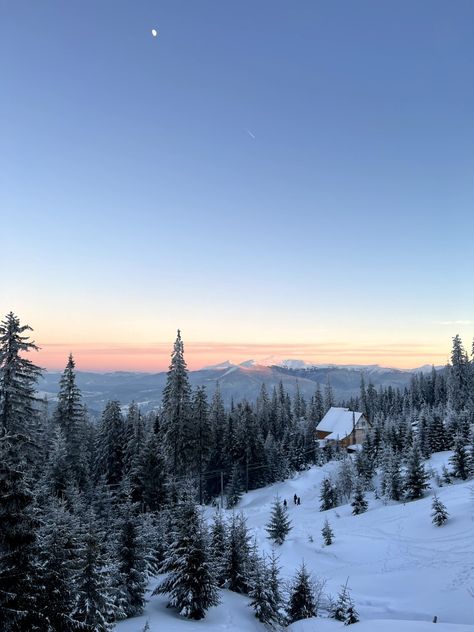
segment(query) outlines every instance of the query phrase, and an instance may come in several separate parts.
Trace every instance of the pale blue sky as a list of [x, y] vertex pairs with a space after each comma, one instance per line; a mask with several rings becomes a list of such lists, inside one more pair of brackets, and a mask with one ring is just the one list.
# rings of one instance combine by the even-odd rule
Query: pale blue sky
[[[474, 334], [473, 255], [474, 145], [474, 4], [471, 0], [317, 1], [240, 0], [231, 1], [3, 0], [0, 4], [0, 67], [2, 80], [0, 106], [0, 178], [2, 311], [12, 309], [34, 326], [41, 344], [167, 342], [180, 325], [186, 340], [249, 343], [275, 343], [380, 345], [380, 362], [387, 363], [384, 344], [419, 345], [437, 355], [447, 354], [450, 336], [458, 330], [467, 340]], [[422, 348], [405, 358], [393, 358], [392, 364], [409, 365], [423, 359]]]

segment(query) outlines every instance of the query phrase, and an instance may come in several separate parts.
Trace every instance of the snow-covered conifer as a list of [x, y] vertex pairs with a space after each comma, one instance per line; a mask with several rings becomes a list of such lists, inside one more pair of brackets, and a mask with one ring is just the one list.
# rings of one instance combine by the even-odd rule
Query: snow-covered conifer
[[167, 551], [161, 568], [162, 572], [168, 574], [155, 590], [154, 594], [164, 593], [168, 595], [169, 606], [176, 608], [179, 613], [186, 618], [198, 620], [204, 618], [206, 611], [219, 603], [219, 594], [208, 543], [208, 538], [203, 520], [193, 503], [185, 498], [176, 509], [175, 518], [175, 529], [173, 535], [173, 542]]
[[255, 569], [251, 588], [249, 592], [249, 596], [251, 600], [249, 605], [254, 609], [255, 617], [261, 622], [271, 627], [279, 623], [279, 616], [278, 605], [274, 599], [274, 593], [270, 581], [269, 571], [264, 560], [259, 559]]
[[346, 584], [342, 586], [337, 598], [330, 610], [330, 617], [342, 622], [346, 625], [359, 622], [358, 614], [355, 609], [350, 593], [350, 588], [349, 590], [346, 580]]
[[449, 515], [445, 506], [436, 494], [434, 494], [432, 504], [432, 522], [437, 526], [443, 526], [448, 519]]
[[267, 524], [266, 529], [269, 538], [279, 545], [283, 544], [286, 537], [291, 530], [291, 522], [288, 515], [288, 511], [279, 497], [276, 497], [272, 507], [270, 519]]
[[418, 446], [414, 444], [408, 459], [407, 468], [404, 484], [405, 495], [408, 500], [415, 500], [421, 498], [425, 489], [429, 488], [428, 475], [423, 464]]
[[334, 508], [337, 504], [337, 493], [335, 488], [330, 479], [326, 477], [323, 481], [321, 485], [320, 499], [321, 503], [320, 506], [320, 510], [323, 511], [328, 510]]
[[334, 539], [334, 533], [327, 518], [326, 517], [321, 533], [323, 537], [324, 542], [327, 546], [331, 545]]
[[141, 524], [135, 506], [128, 500], [120, 508], [121, 518], [119, 525], [115, 554], [117, 573], [117, 582], [121, 595], [121, 604], [126, 617], [133, 617], [142, 613], [145, 602], [144, 596], [146, 591], [148, 571], [147, 549]]
[[367, 511], [368, 503], [365, 497], [362, 485], [358, 479], [356, 486], [353, 500], [351, 504], [352, 508], [352, 515], [358, 515]]
[[453, 475], [458, 478], [465, 480], [469, 477], [471, 468], [471, 462], [469, 453], [464, 439], [461, 434], [458, 434], [455, 439], [453, 456], [451, 456], [450, 461], [453, 467]]
[[191, 403], [191, 388], [189, 382], [187, 366], [184, 357], [184, 347], [179, 329], [172, 353], [165, 387], [163, 393], [163, 404], [162, 425], [164, 452], [170, 472], [174, 475], [185, 474], [189, 467], [194, 464], [193, 445], [193, 436], [194, 432], [192, 424]]
[[226, 505], [228, 509], [230, 509], [236, 506], [240, 499], [242, 494], [242, 487], [240, 467], [237, 463], [234, 463], [232, 470], [231, 477], [226, 489]]
[[235, 592], [247, 594], [250, 588], [252, 568], [251, 561], [251, 550], [249, 540], [249, 534], [245, 518], [242, 514], [233, 515], [228, 528], [228, 533], [226, 546], [223, 572], [225, 579], [225, 587]]
[[93, 512], [89, 510], [82, 528], [83, 532], [81, 539], [79, 567], [76, 579], [77, 601], [73, 615], [75, 619], [85, 624], [87, 630], [93, 630], [97, 632], [109, 632], [113, 629], [115, 620], [124, 616], [117, 603], [117, 596], [113, 584], [113, 578], [110, 566], [110, 560], [105, 556], [104, 535], [99, 529], [99, 525], [96, 521]]
[[304, 561], [296, 574], [291, 587], [288, 608], [288, 622], [291, 623], [303, 619], [315, 617], [317, 615], [315, 595], [310, 576], [306, 569]]
[[31, 341], [27, 332], [33, 330], [27, 325], [21, 325], [19, 320], [11, 311], [0, 324], [0, 430], [12, 434], [19, 433], [25, 435], [31, 440], [34, 434], [35, 425], [38, 415], [36, 404], [35, 386], [43, 371], [23, 354], [32, 351], [38, 351], [38, 347]]

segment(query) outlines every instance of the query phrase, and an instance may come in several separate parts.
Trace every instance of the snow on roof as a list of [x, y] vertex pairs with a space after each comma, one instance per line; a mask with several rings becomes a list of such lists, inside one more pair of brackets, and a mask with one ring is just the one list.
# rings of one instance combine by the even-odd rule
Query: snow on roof
[[324, 439], [336, 440], [337, 439], [343, 439], [351, 434], [354, 425], [358, 423], [363, 414], [360, 412], [355, 412], [351, 411], [347, 408], [339, 407], [331, 407], [316, 428], [319, 431], [332, 433]]

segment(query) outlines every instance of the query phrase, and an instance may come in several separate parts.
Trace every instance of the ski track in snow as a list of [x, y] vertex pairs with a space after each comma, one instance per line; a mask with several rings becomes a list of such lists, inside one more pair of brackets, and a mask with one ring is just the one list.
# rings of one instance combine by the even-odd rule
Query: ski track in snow
[[[278, 548], [282, 579], [290, 580], [303, 559], [313, 575], [326, 580], [326, 592], [335, 596], [348, 577], [353, 599], [361, 619], [354, 632], [430, 632], [434, 615], [438, 616], [437, 632], [474, 632], [474, 599], [468, 591], [474, 586], [474, 503], [471, 497], [472, 480], [437, 489], [433, 480], [432, 485], [449, 512], [449, 521], [441, 528], [431, 524], [432, 488], [422, 500], [406, 503], [384, 503], [368, 493], [369, 511], [358, 516], [351, 516], [351, 508], [349, 504], [324, 512], [319, 511], [320, 484], [325, 476], [334, 472], [338, 464], [332, 462], [322, 467], [314, 467], [286, 481], [244, 494], [237, 508], [246, 515], [249, 527], [261, 550], [270, 553], [272, 547], [265, 530], [273, 500], [277, 494], [286, 499], [293, 528], [284, 544]], [[246, 597], [222, 590], [222, 603], [210, 610], [203, 621], [191, 622], [180, 617], [171, 609], [166, 609], [166, 596], [151, 597], [144, 615], [118, 623], [115, 632], [141, 632], [148, 619], [151, 632], [193, 632], [204, 629], [213, 632], [249, 632], [266, 630], [254, 617]], [[318, 618], [295, 623], [288, 629], [292, 632], [314, 632], [348, 629], [339, 623], [326, 619]], [[334, 531], [336, 540], [329, 548], [322, 545], [321, 529], [327, 516]], [[450, 452], [434, 454], [429, 464], [437, 472], [448, 460]], [[301, 506], [295, 506], [292, 499], [295, 493], [301, 497]], [[206, 507], [206, 514], [210, 521], [214, 510]]]

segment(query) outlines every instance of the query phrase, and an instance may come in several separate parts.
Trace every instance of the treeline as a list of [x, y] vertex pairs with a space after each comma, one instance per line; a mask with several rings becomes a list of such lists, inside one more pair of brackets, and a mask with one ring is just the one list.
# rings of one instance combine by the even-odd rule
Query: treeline
[[[233, 508], [242, 492], [286, 478], [294, 472], [342, 455], [338, 447], [319, 448], [314, 429], [328, 408], [336, 403], [330, 384], [317, 387], [309, 403], [298, 393], [291, 399], [281, 384], [269, 394], [263, 385], [255, 406], [244, 400], [225, 410], [218, 386], [209, 399], [205, 388], [191, 390], [180, 332], [175, 340], [161, 410], [144, 415], [134, 403], [124, 411], [118, 401], [108, 402], [98, 424], [89, 419], [76, 383], [74, 358], [70, 356], [61, 379], [57, 402], [51, 411], [35, 390], [41, 370], [29, 357], [37, 348], [30, 338], [30, 329], [10, 312], [0, 324], [0, 620], [5, 631], [109, 631], [116, 620], [141, 613], [149, 577], [163, 571], [167, 577], [157, 590], [168, 594], [170, 604], [186, 617], [199, 618], [217, 601], [219, 585], [251, 595], [257, 616], [263, 621], [261, 592], [267, 588], [272, 564], [260, 558], [255, 548], [238, 567], [238, 547], [247, 552], [249, 536], [242, 517], [207, 528], [196, 503], [213, 502]], [[369, 487], [375, 468], [407, 456], [417, 448], [426, 457], [434, 450], [461, 445], [467, 454], [473, 415], [473, 365], [456, 336], [450, 368], [417, 378], [406, 390], [375, 389], [362, 383], [360, 397], [348, 403], [356, 409], [360, 406], [373, 426], [355, 463], [357, 476]], [[244, 582], [239, 588], [233, 583], [233, 572]], [[281, 622], [281, 601], [275, 609]]]

